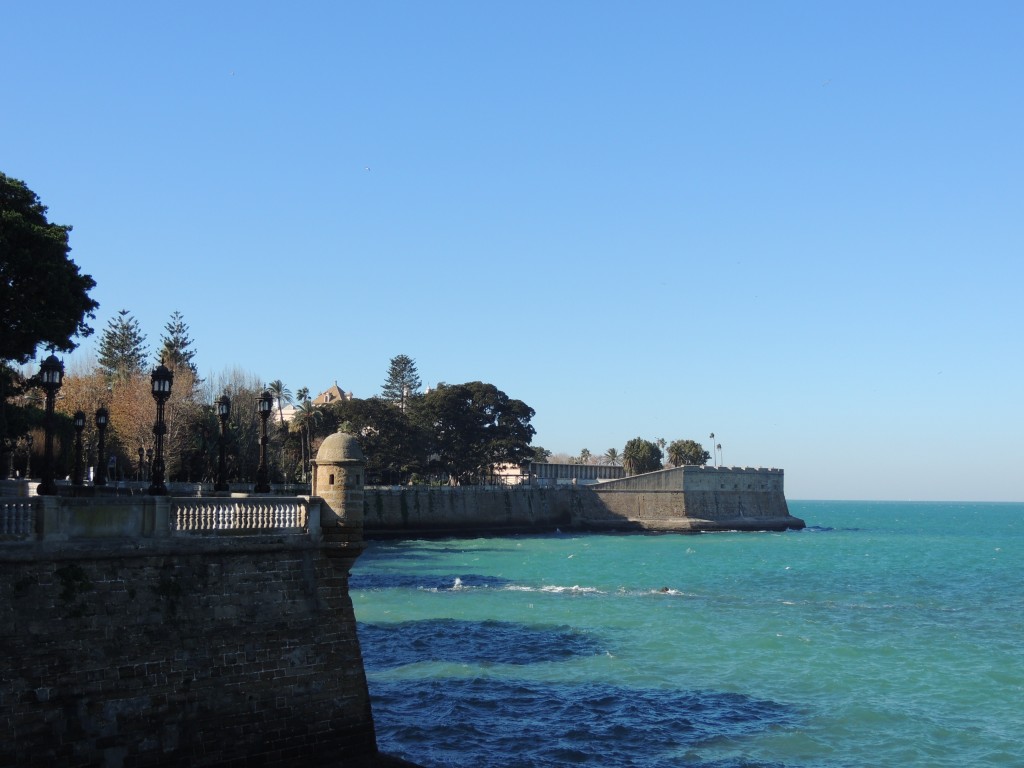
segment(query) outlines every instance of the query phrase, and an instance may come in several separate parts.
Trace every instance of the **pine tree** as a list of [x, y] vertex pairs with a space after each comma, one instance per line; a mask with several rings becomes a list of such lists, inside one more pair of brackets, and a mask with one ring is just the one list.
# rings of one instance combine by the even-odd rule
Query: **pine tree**
[[182, 315], [179, 311], [175, 311], [165, 326], [165, 333], [162, 337], [162, 347], [158, 363], [161, 362], [173, 370], [179, 367], [186, 367], [196, 376], [197, 368], [193, 361], [196, 351], [190, 348], [194, 341], [188, 335], [189, 327], [185, 322]]
[[382, 388], [382, 398], [400, 405], [403, 409], [409, 398], [418, 395], [421, 383], [414, 360], [406, 355], [399, 355], [391, 359], [387, 380]]
[[101, 336], [98, 363], [108, 378], [124, 379], [142, 372], [148, 352], [145, 342], [146, 337], [142, 332], [138, 321], [126, 310], [120, 310], [116, 318], [111, 318]]

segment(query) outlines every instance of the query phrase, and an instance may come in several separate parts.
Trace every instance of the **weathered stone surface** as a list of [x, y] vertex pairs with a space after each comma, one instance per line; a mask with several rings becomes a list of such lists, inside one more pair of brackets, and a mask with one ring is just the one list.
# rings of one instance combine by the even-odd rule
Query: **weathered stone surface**
[[219, 545], [220, 541], [194, 540], [154, 549], [136, 542], [45, 553], [37, 551], [34, 560], [0, 558], [0, 653], [4, 654], [0, 688], [0, 765], [291, 765], [375, 758], [376, 743], [347, 580], [348, 563], [324, 556], [321, 546], [282, 546], [277, 540], [236, 553]]
[[366, 536], [445, 535], [553, 530], [627, 530], [693, 532], [725, 530], [781, 530], [804, 527], [803, 520], [790, 516], [783, 489], [783, 471], [733, 468], [682, 467], [593, 485], [545, 487], [516, 486], [498, 487], [367, 489], [363, 495], [363, 523]]
[[[363, 547], [361, 524], [362, 460], [357, 443], [345, 443], [323, 463], [326, 498], [275, 497], [197, 499], [164, 497], [67, 499], [52, 496], [3, 502], [0, 518], [0, 766], [349, 766], [353, 768], [399, 768], [413, 765], [378, 754], [352, 603], [348, 591], [348, 573]], [[345, 508], [354, 501], [359, 509], [350, 515]]]

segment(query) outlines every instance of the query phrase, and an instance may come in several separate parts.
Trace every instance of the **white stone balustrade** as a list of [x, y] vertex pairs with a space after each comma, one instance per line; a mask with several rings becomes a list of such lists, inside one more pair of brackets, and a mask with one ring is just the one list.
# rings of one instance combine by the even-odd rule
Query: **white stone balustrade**
[[273, 498], [252, 497], [227, 499], [217, 498], [173, 498], [170, 522], [172, 533], [178, 534], [222, 532], [229, 533], [256, 533], [279, 532], [301, 533], [306, 530], [308, 522], [307, 502], [303, 499], [291, 497]]
[[199, 537], [213, 535], [221, 537], [291, 536], [320, 541], [320, 500], [308, 497], [273, 497], [263, 496], [241, 497], [80, 497], [36, 496], [27, 498], [0, 497], [0, 543], [16, 548], [36, 542], [74, 542], [117, 538], [131, 540]]
[[36, 522], [35, 503], [27, 499], [18, 500], [10, 499], [0, 502], [0, 540], [24, 540], [35, 536]]

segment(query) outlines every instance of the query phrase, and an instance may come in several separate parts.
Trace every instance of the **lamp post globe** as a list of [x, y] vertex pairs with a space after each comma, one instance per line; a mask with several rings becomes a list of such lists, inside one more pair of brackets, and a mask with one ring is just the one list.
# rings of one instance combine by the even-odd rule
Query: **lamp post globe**
[[156, 448], [152, 466], [152, 480], [147, 492], [151, 495], [167, 495], [167, 488], [165, 482], [165, 466], [163, 456], [163, 438], [167, 431], [164, 419], [164, 409], [167, 400], [170, 396], [173, 382], [173, 372], [162, 364], [151, 373], [151, 391], [157, 406], [157, 418], [153, 428], [155, 439]]
[[51, 353], [40, 365], [39, 378], [46, 395], [44, 458], [44, 465], [41, 481], [36, 492], [41, 495], [56, 495], [56, 489], [54, 478], [53, 433], [53, 423], [54, 405], [56, 394], [62, 384], [64, 369], [63, 363]]
[[230, 489], [227, 481], [226, 466], [226, 436], [227, 424], [230, 414], [231, 401], [228, 395], [224, 394], [216, 401], [217, 413], [220, 424], [218, 468], [217, 480], [214, 490], [218, 492], [226, 492]]
[[85, 424], [85, 413], [80, 410], [75, 412], [73, 419], [73, 424], [75, 431], [75, 440], [74, 449], [75, 453], [73, 477], [72, 482], [74, 486], [79, 487], [83, 485], [83, 475], [82, 434]]
[[261, 422], [260, 451], [260, 457], [256, 485], [254, 489], [254, 493], [269, 493], [271, 489], [269, 483], [269, 472], [267, 462], [267, 446], [268, 442], [267, 431], [267, 422], [273, 407], [274, 398], [271, 392], [265, 390], [257, 400], [257, 407]]
[[99, 407], [95, 414], [95, 423], [98, 435], [97, 456], [97, 462], [94, 483], [95, 486], [105, 486], [107, 483], [107, 468], [105, 456], [105, 431], [109, 422], [109, 413], [105, 407]]

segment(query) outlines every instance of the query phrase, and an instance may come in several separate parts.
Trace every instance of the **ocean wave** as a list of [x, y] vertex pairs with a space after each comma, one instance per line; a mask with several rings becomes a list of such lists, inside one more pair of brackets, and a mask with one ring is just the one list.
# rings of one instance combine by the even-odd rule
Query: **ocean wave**
[[370, 571], [362, 571], [351, 574], [349, 582], [350, 590], [357, 591], [362, 590], [411, 589], [435, 592], [473, 588], [504, 588], [509, 584], [508, 580], [498, 577], [475, 574], [453, 575], [429, 575], [410, 573], [377, 573]]

